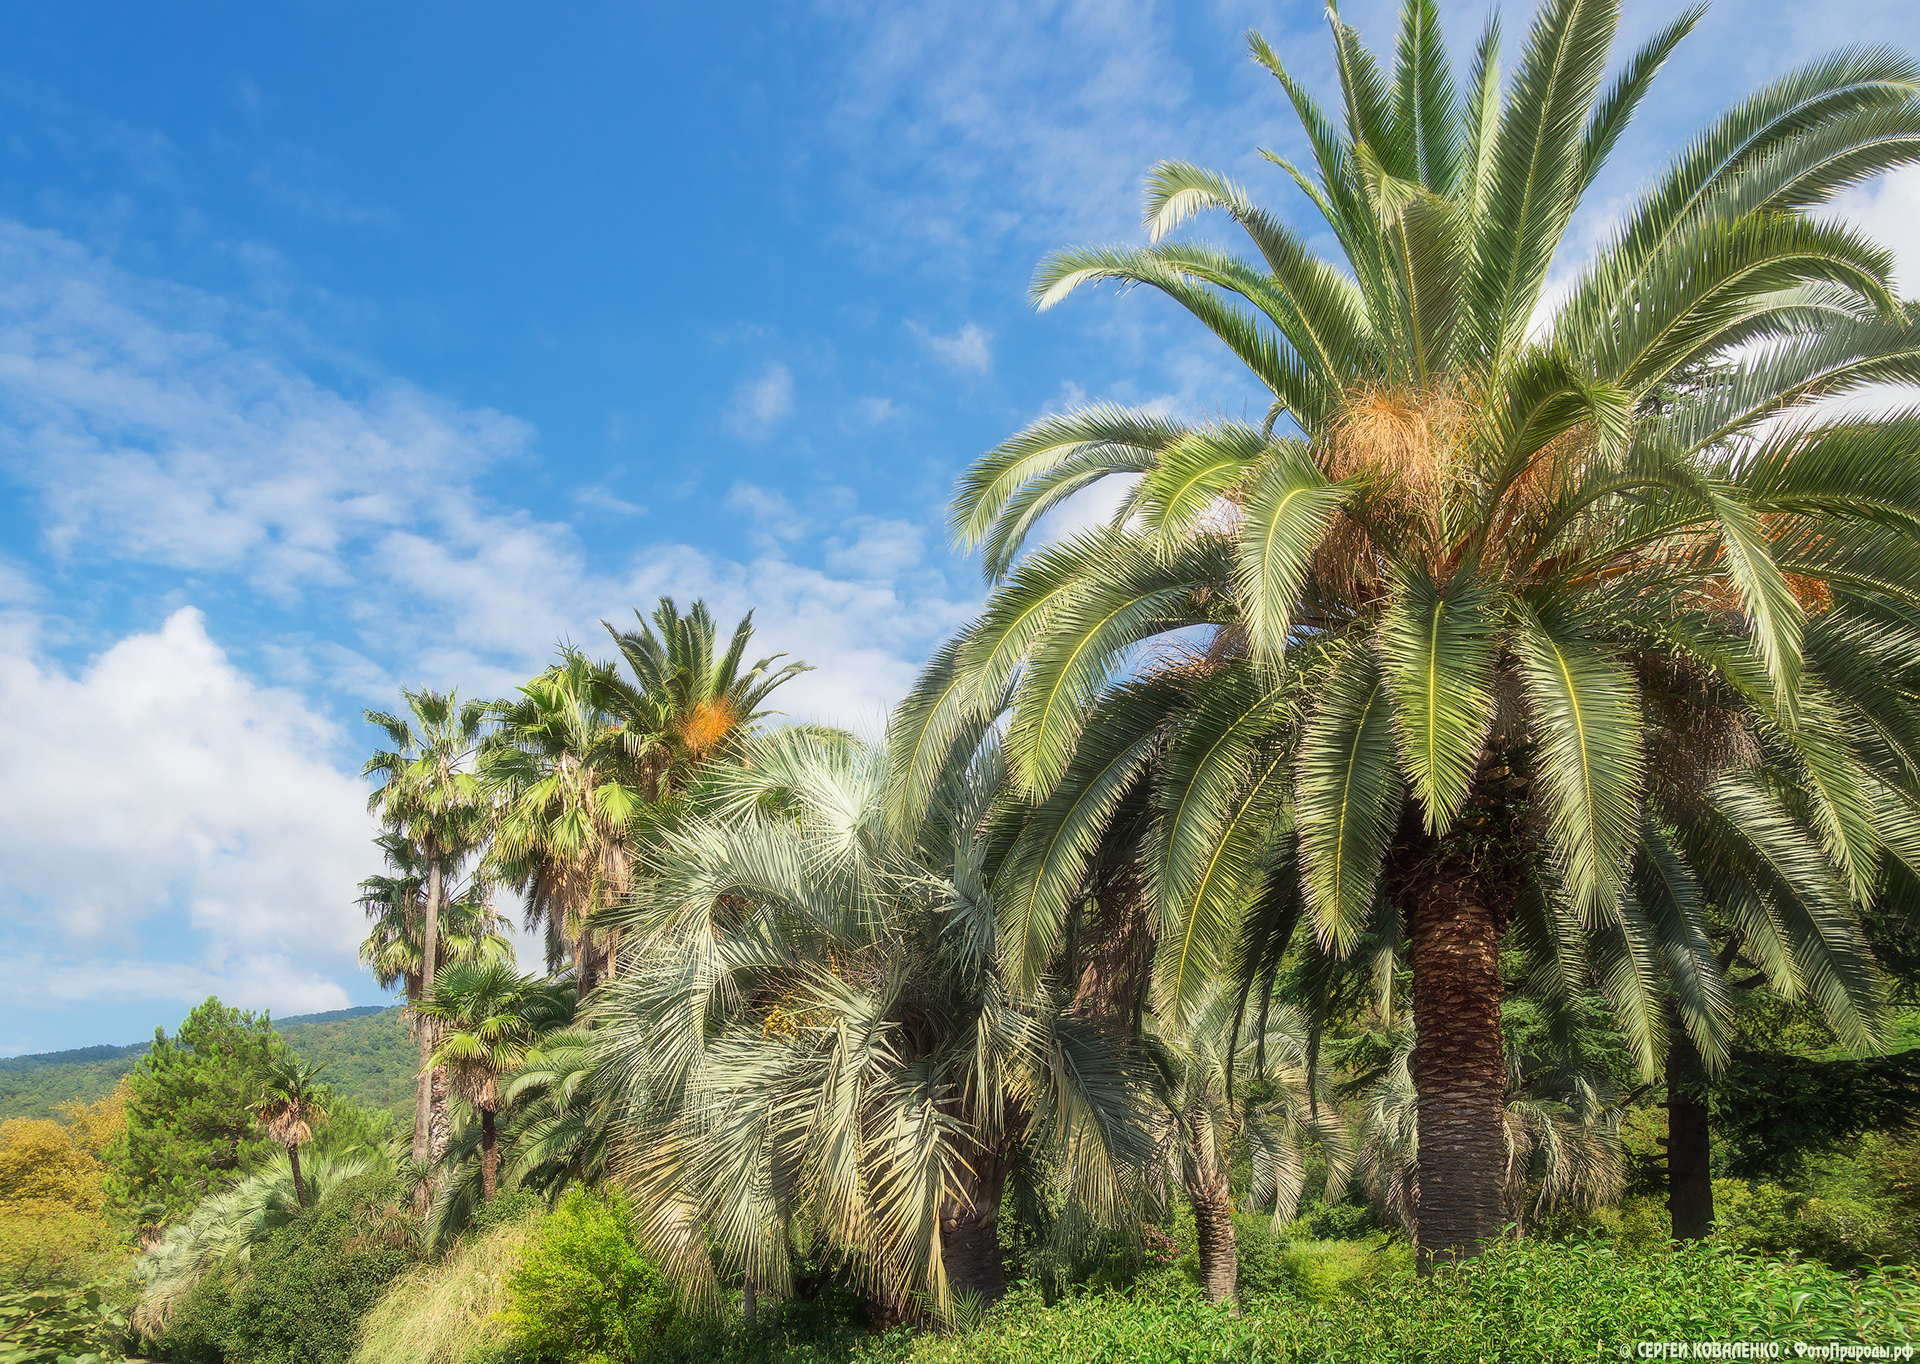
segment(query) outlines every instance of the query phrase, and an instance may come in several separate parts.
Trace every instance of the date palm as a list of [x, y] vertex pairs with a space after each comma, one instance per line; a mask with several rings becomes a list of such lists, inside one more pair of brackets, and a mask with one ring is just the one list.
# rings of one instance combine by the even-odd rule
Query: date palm
[[251, 1109], [269, 1136], [287, 1153], [297, 1209], [307, 1208], [307, 1193], [302, 1181], [299, 1148], [312, 1138], [311, 1121], [325, 1114], [331, 1092], [315, 1083], [326, 1063], [305, 1064], [290, 1052], [283, 1051], [269, 1063], [262, 1085], [261, 1096]]
[[[430, 999], [441, 958], [439, 943], [444, 884], [480, 846], [486, 835], [486, 814], [470, 767], [487, 718], [484, 703], [458, 701], [457, 692], [402, 691], [409, 717], [366, 710], [365, 718], [383, 730], [393, 747], [376, 751], [363, 768], [362, 776], [379, 776], [380, 784], [369, 797], [369, 807], [391, 831], [402, 835], [419, 849], [427, 873], [421, 936], [423, 1003]], [[437, 1159], [449, 1134], [443, 1122], [435, 1132], [431, 1069], [426, 1063], [434, 1045], [431, 1024], [417, 1028], [421, 1059], [412, 1154], [417, 1165]]]
[[[1500, 1225], [1505, 1145], [1499, 954], [1503, 933], [1546, 968], [1603, 980], [1650, 1070], [1662, 1030], [1657, 961], [1700, 949], [1697, 882], [1728, 862], [1748, 868], [1731, 914], [1784, 963], [1787, 923], [1822, 946], [1797, 985], [1857, 1014], [1872, 997], [1871, 969], [1851, 914], [1914, 817], [1920, 746], [1907, 678], [1920, 640], [1920, 417], [1851, 418], [1815, 404], [1869, 384], [1920, 381], [1920, 322], [1891, 292], [1889, 253], [1817, 211], [1843, 188], [1920, 156], [1920, 67], [1886, 50], [1847, 51], [1789, 74], [1732, 108], [1687, 145], [1559, 295], [1546, 287], [1569, 224], [1666, 57], [1699, 18], [1685, 10], [1601, 89], [1618, 10], [1610, 0], [1546, 0], [1504, 83], [1491, 27], [1458, 82], [1428, 0], [1407, 0], [1391, 70], [1333, 17], [1340, 111], [1330, 117], [1256, 34], [1250, 43], [1306, 129], [1310, 168], [1270, 155], [1339, 247], [1333, 262], [1228, 178], [1182, 163], [1155, 167], [1145, 197], [1151, 246], [1064, 251], [1041, 266], [1033, 290], [1044, 308], [1100, 280], [1153, 287], [1198, 317], [1272, 393], [1265, 424], [1185, 422], [1103, 406], [1046, 418], [984, 457], [962, 480], [952, 524], [998, 583], [978, 623], [940, 652], [895, 722], [894, 817], [909, 820], [967, 736], [1004, 713], [1012, 781], [1037, 809], [1015, 867], [1025, 890], [997, 887], [1016, 985], [1053, 971], [1113, 820], [1145, 811], [1141, 907], [1152, 932], [1154, 1000], [1175, 1024], [1190, 1016], [1214, 975], [1286, 943], [1297, 910], [1336, 957], [1367, 937], [1405, 937], [1412, 962], [1422, 1255], [1468, 1254]], [[1043, 513], [1109, 477], [1130, 481], [1113, 523], [1022, 554]], [[1200, 212], [1224, 213], [1258, 258], [1171, 235]]]
[[635, 1193], [661, 1264], [701, 1297], [717, 1291], [713, 1252], [774, 1294], [790, 1291], [793, 1232], [806, 1224], [857, 1267], [882, 1315], [900, 1316], [918, 1299], [946, 1317], [957, 1294], [996, 1295], [1005, 1285], [996, 1230], [1008, 1170], [1023, 1153], [1058, 1174], [1058, 1192], [1076, 1207], [1111, 1213], [1146, 1155], [1142, 1065], [1125, 1030], [1077, 1013], [1065, 993], [1010, 995], [1001, 970], [995, 918], [981, 871], [998, 780], [989, 763], [950, 779], [928, 817], [907, 834], [889, 833], [882, 817], [885, 755], [861, 745], [789, 730], [755, 738], [739, 763], [709, 769], [696, 817], [669, 832], [656, 873], [640, 886], [627, 919], [642, 948], [599, 1007], [600, 1076], [627, 1155], [618, 1168]]
[[499, 1152], [496, 1118], [501, 1107], [503, 1080], [521, 1066], [538, 1041], [542, 998], [540, 983], [532, 977], [517, 975], [508, 963], [482, 960], [450, 964], [441, 971], [432, 995], [422, 1004], [423, 1012], [438, 1024], [439, 1036], [430, 1064], [447, 1068], [453, 1088], [468, 1102], [479, 1119], [481, 1134], [482, 1201], [491, 1202], [496, 1194]]

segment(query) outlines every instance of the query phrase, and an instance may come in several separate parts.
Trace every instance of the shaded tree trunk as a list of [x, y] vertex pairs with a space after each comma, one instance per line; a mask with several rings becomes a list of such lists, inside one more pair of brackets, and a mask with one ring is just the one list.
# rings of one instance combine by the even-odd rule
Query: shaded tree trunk
[[749, 1327], [755, 1325], [757, 1317], [757, 1284], [752, 1274], [748, 1273], [743, 1276], [743, 1312], [745, 1324]]
[[973, 1153], [973, 1176], [966, 1181], [967, 1200], [949, 1200], [942, 1206], [940, 1218], [941, 1252], [950, 1295], [975, 1294], [990, 1303], [1005, 1293], [1006, 1281], [998, 1238], [998, 1214], [1009, 1166], [1003, 1151]]
[[1464, 856], [1439, 857], [1432, 841], [1420, 836], [1398, 869], [1396, 896], [1410, 940], [1416, 1037], [1412, 1058], [1418, 1125], [1418, 1182], [1415, 1239], [1423, 1270], [1439, 1260], [1474, 1257], [1502, 1226], [1507, 1155], [1504, 1110], [1507, 1077], [1500, 1014], [1503, 991], [1497, 952], [1506, 916], [1504, 898]]
[[436, 1169], [443, 1164], [450, 1150], [452, 1137], [451, 1084], [449, 1074], [445, 1066], [434, 1070], [431, 1077], [431, 1105], [429, 1160]]
[[483, 1202], [490, 1203], [495, 1199], [499, 1157], [495, 1117], [493, 1109], [484, 1108], [480, 1110], [481, 1128], [481, 1174]]
[[301, 1210], [305, 1210], [307, 1203], [302, 1177], [297, 1144], [289, 1144], [287, 1148], [288, 1152], [297, 1205]]
[[1671, 1234], [1675, 1240], [1705, 1239], [1711, 1229], [1714, 1213], [1710, 1165], [1711, 1144], [1704, 1090], [1705, 1066], [1690, 1036], [1676, 1022], [1670, 1026], [1666, 1073], [1668, 1121], [1667, 1156]]
[[[432, 1160], [433, 1106], [430, 1058], [435, 1048], [436, 1031], [429, 1019], [417, 1018], [416, 1034], [419, 1050], [419, 1061], [412, 1157], [416, 1164], [427, 1164]], [[428, 883], [424, 912], [421, 999], [431, 1000], [437, 961], [439, 904], [441, 889], [441, 869], [439, 857], [429, 854]]]

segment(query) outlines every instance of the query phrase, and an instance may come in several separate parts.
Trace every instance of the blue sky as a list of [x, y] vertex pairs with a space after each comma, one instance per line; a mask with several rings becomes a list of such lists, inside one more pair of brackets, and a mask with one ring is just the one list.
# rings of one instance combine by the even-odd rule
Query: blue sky
[[[354, 965], [354, 882], [374, 870], [357, 768], [371, 742], [358, 712], [416, 684], [498, 695], [572, 640], [666, 592], [757, 615], [760, 643], [819, 665], [785, 694], [791, 712], [875, 730], [925, 654], [979, 599], [977, 572], [947, 549], [943, 502], [965, 462], [1043, 412], [1096, 398], [1160, 404], [1183, 414], [1263, 412], [1258, 393], [1159, 300], [1092, 296], [1036, 316], [1024, 288], [1039, 256], [1061, 244], [1138, 238], [1138, 182], [1154, 159], [1183, 156], [1226, 169], [1305, 223], [1256, 148], [1297, 145], [1269, 79], [1245, 61], [1242, 34], [1258, 26], [1302, 76], [1327, 85], [1322, 11], [1308, 4], [928, 2], [890, 5], [8, 4], [0, 89], [0, 1054], [136, 1039], [207, 994], [285, 1014], [380, 999]], [[1806, 4], [1721, 2], [1677, 58], [1571, 237], [1569, 258], [1699, 122], [1753, 85], [1841, 41], [1920, 46], [1920, 17], [1898, 0]], [[1851, 194], [1842, 209], [1920, 265], [1920, 179], [1910, 174]], [[1391, 43], [1390, 6], [1345, 9], [1378, 47]], [[1631, 3], [1623, 43], [1665, 21], [1670, 6]], [[1468, 47], [1484, 10], [1451, 5], [1455, 50]], [[1528, 15], [1507, 12], [1509, 54]]]

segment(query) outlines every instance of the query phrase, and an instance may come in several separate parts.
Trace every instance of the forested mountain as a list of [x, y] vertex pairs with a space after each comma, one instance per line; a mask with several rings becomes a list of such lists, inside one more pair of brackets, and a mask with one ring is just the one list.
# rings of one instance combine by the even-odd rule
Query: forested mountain
[[[391, 1109], [404, 1118], [411, 1096], [414, 1068], [401, 1008], [362, 1007], [277, 1019], [273, 1025], [306, 1061], [327, 1063], [323, 1078], [339, 1093], [366, 1107]], [[0, 1059], [0, 1118], [53, 1116], [57, 1106], [71, 1100], [90, 1102], [108, 1094], [148, 1051], [150, 1042], [123, 1046], [98, 1046]]]

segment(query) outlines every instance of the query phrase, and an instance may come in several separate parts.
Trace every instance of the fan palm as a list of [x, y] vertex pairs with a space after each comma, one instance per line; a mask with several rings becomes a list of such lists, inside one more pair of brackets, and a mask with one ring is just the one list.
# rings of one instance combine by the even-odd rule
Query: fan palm
[[[1053, 969], [1109, 822], [1145, 802], [1149, 850], [1139, 888], [1154, 938], [1155, 998], [1177, 1023], [1242, 948], [1253, 968], [1285, 946], [1296, 907], [1336, 956], [1366, 937], [1405, 937], [1414, 969], [1422, 1253], [1468, 1253], [1500, 1224], [1506, 1142], [1498, 948], [1504, 932], [1547, 970], [1600, 977], [1650, 1069], [1663, 1025], [1656, 962], [1701, 951], [1697, 882], [1732, 876], [1728, 910], [1789, 981], [1855, 1016], [1872, 1000], [1871, 969], [1850, 914], [1887, 854], [1911, 860], [1920, 731], [1907, 683], [1920, 643], [1920, 416], [1844, 417], [1814, 403], [1871, 383], [1920, 381], [1920, 322], [1890, 293], [1888, 252], [1815, 212], [1842, 188], [1920, 155], [1920, 67], [1888, 51], [1847, 51], [1787, 75], [1727, 112], [1682, 151], [1560, 297], [1546, 288], [1566, 228], [1664, 60], [1700, 16], [1686, 10], [1601, 88], [1618, 9], [1610, 0], [1546, 0], [1504, 85], [1491, 27], [1457, 83], [1430, 0], [1408, 0], [1390, 72], [1334, 17], [1341, 122], [1328, 115], [1256, 34], [1250, 42], [1306, 128], [1312, 169], [1270, 156], [1323, 219], [1341, 259], [1330, 263], [1228, 178], [1183, 163], [1156, 166], [1146, 186], [1150, 247], [1065, 251], [1043, 264], [1033, 286], [1043, 308], [1100, 279], [1154, 287], [1199, 317], [1273, 394], [1265, 424], [1187, 423], [1107, 406], [1046, 418], [982, 459], [963, 479], [952, 522], [998, 584], [979, 622], [940, 652], [895, 722], [894, 817], [909, 820], [967, 736], [1004, 709], [1011, 780], [1037, 807], [1015, 890], [999, 887], [1013, 980], [1025, 988]], [[1077, 491], [1114, 476], [1132, 481], [1115, 521], [1021, 556], [1038, 517]], [[1168, 235], [1201, 211], [1223, 212], [1259, 252], [1257, 261]], [[1813, 961], [1790, 961], [1789, 925], [1822, 947]], [[1710, 1000], [1681, 1010], [1705, 1031]]]
[[496, 1191], [499, 1156], [496, 1117], [501, 1106], [501, 1082], [524, 1062], [538, 1040], [542, 1001], [540, 984], [533, 977], [517, 975], [508, 963], [481, 960], [451, 964], [442, 970], [432, 995], [422, 1004], [423, 1013], [438, 1024], [441, 1033], [429, 1064], [446, 1067], [454, 1089], [470, 1104], [480, 1121], [482, 1199], [491, 1203]]
[[317, 1077], [325, 1068], [325, 1063], [306, 1064], [285, 1050], [268, 1063], [259, 1099], [251, 1108], [269, 1136], [287, 1152], [297, 1207], [304, 1210], [307, 1200], [301, 1177], [299, 1148], [312, 1138], [311, 1120], [325, 1114], [331, 1099], [330, 1091], [316, 1084]]
[[[360, 947], [360, 960], [383, 990], [401, 987], [410, 1006], [418, 1004], [423, 984], [423, 937], [426, 882], [420, 850], [402, 835], [389, 832], [375, 839], [394, 875], [375, 875], [361, 880], [359, 901], [372, 924]], [[494, 907], [483, 883], [471, 879], [463, 889], [442, 895], [437, 955], [442, 963], [484, 959], [514, 961], [513, 943], [501, 931], [505, 923]]]
[[628, 917], [642, 948], [599, 1006], [601, 1074], [627, 1155], [619, 1168], [647, 1212], [647, 1232], [664, 1265], [698, 1297], [716, 1290], [711, 1246], [764, 1290], [789, 1292], [793, 1229], [806, 1223], [860, 1269], [884, 1315], [901, 1315], [916, 1297], [944, 1317], [957, 1294], [996, 1295], [1005, 1285], [995, 1228], [1010, 1164], [1024, 1152], [1058, 1176], [1059, 1192], [1077, 1208], [1111, 1212], [1146, 1152], [1139, 1065], [1125, 1031], [1076, 1013], [1062, 994], [1011, 996], [1000, 970], [996, 924], [980, 869], [998, 780], [990, 761], [949, 781], [927, 819], [903, 835], [883, 823], [884, 755], [852, 742], [785, 730], [753, 740], [741, 763], [709, 769], [697, 817], [672, 830]]
[[[380, 784], [369, 798], [369, 807], [387, 827], [418, 848], [427, 873], [421, 936], [423, 1003], [430, 998], [441, 958], [439, 942], [444, 883], [485, 839], [485, 814], [470, 767], [486, 719], [486, 706], [475, 702], [459, 703], [457, 692], [402, 691], [411, 719], [384, 712], [365, 711], [365, 719], [384, 730], [393, 748], [376, 751], [363, 768], [362, 776], [379, 776]], [[416, 1164], [437, 1159], [448, 1135], [443, 1126], [435, 1133], [431, 1069], [426, 1063], [433, 1046], [431, 1025], [417, 1028], [421, 1059], [412, 1154]]]
[[518, 698], [496, 704], [499, 727], [486, 746], [482, 761], [484, 780], [500, 806], [490, 860], [492, 873], [524, 895], [528, 927], [547, 926], [549, 968], [570, 956], [583, 997], [613, 965], [612, 938], [591, 925], [592, 915], [624, 898], [632, 873], [632, 826], [646, 805], [647, 744], [606, 703], [622, 687], [613, 669], [569, 648], [560, 663], [521, 686]]

